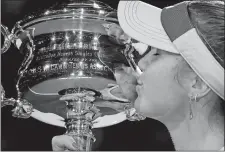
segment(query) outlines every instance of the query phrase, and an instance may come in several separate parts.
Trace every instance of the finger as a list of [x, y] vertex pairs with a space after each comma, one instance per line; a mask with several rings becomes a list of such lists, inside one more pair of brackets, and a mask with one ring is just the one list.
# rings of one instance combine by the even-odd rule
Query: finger
[[111, 26], [109, 28], [109, 34], [112, 35], [117, 36], [115, 37], [121, 40], [128, 40], [130, 37], [126, 34], [124, 32], [120, 26], [116, 24], [111, 24]]
[[91, 106], [93, 107], [89, 110], [92, 111], [93, 113], [97, 113], [100, 112], [100, 108], [99, 110], [96, 106]]
[[128, 74], [130, 76], [130, 80], [132, 80], [132, 83], [135, 84], [136, 84], [137, 80], [137, 79], [139, 76], [140, 75], [131, 68], [131, 67], [124, 66], [122, 67], [126, 74]]
[[108, 34], [111, 36], [115, 36], [118, 40], [122, 34], [123, 35], [124, 32], [122, 30], [118, 25], [114, 24], [112, 24], [109, 29]]
[[133, 70], [131, 69], [133, 68], [123, 65], [122, 68], [123, 69], [125, 73], [132, 75]]
[[124, 111], [124, 107], [129, 104], [127, 103], [121, 103], [117, 102], [103, 101], [96, 101], [95, 104], [96, 106], [101, 107], [106, 107], [111, 108], [119, 112]]
[[112, 24], [103, 24], [103, 27], [104, 25], [106, 31], [108, 35], [114, 39], [114, 41], [115, 41], [119, 44], [125, 44], [123, 43], [128, 42], [130, 41], [130, 37], [126, 34], [124, 32], [120, 26], [114, 23]]
[[63, 151], [68, 149], [69, 150], [77, 150], [78, 147], [74, 144], [75, 142], [73, 138], [67, 135], [59, 135], [61, 136], [56, 136], [52, 138], [52, 147], [53, 151]]
[[122, 78], [123, 80], [123, 76], [126, 75], [125, 71], [121, 69], [117, 69], [116, 68], [115, 73], [114, 75], [118, 85], [118, 81], [119, 83]]
[[94, 120], [102, 116], [102, 113], [99, 112], [95, 114], [93, 118], [93, 120]]
[[123, 33], [122, 29], [119, 27], [120, 26], [114, 23], [110, 23], [112, 24], [104, 24], [102, 25], [106, 28], [105, 29], [109, 36], [117, 36], [119, 32], [120, 33]]
[[130, 43], [131, 41], [131, 37], [129, 37], [126, 33], [122, 33], [124, 34], [120, 35], [119, 40], [123, 42], [123, 44]]
[[92, 111], [86, 114], [85, 115], [88, 120], [94, 120], [101, 116], [103, 114], [99, 111], [101, 110], [99, 109], [95, 106], [94, 106], [89, 110]]
[[86, 118], [91, 121], [93, 121], [99, 117], [103, 116], [102, 115], [102, 113], [98, 112], [94, 113], [88, 113], [86, 114]]

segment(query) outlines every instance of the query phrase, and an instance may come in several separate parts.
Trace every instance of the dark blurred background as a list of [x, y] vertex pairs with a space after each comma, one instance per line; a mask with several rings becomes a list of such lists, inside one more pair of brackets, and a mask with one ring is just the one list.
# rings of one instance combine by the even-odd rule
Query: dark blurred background
[[[171, 151], [175, 149], [167, 129], [162, 123], [152, 119], [147, 119], [143, 121], [135, 122], [125, 121], [117, 125], [99, 129], [94, 129], [94, 133], [97, 139], [97, 140], [93, 147], [93, 150], [116, 151], [116, 150], [120, 151], [124, 150], [129, 151], [145, 150], [146, 151]], [[1, 109], [1, 151], [51, 151], [51, 140], [53, 136], [63, 134], [66, 129], [48, 125], [32, 118], [26, 119], [17, 119], [12, 117], [11, 114], [12, 107], [5, 107]], [[1, 23], [7, 26], [11, 30], [17, 21], [22, 19], [27, 13], [47, 8], [56, 2], [58, 0], [1, 0]], [[16, 91], [15, 87], [17, 71], [21, 64], [23, 57], [13, 45], [8, 52], [2, 55], [1, 56], [1, 82], [6, 92], [6, 97], [16, 97]], [[182, 0], [143, 0], [161, 8], [180, 2]], [[116, 9], [118, 4], [119, 0], [101, 0]], [[1, 42], [3, 42], [2, 38]]]

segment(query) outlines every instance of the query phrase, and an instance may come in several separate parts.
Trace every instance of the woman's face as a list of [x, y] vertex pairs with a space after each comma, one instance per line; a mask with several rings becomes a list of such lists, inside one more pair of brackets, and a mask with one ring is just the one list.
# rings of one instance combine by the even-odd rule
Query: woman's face
[[152, 48], [150, 52], [147, 54], [139, 61], [138, 65], [143, 72], [138, 79], [138, 84], [136, 89], [138, 96], [135, 102], [135, 107], [139, 113], [151, 118], [158, 119], [158, 120], [169, 116], [174, 116], [178, 114], [185, 115], [185, 108], [187, 104], [183, 101], [187, 101], [187, 94], [183, 87], [178, 83], [177, 78], [178, 69], [180, 62], [181, 64], [182, 56], [178, 55], [161, 50], [154, 48]]

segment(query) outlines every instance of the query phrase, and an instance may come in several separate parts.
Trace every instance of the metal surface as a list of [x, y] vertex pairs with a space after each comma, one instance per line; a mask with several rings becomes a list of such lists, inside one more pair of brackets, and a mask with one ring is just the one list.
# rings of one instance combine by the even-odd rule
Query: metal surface
[[1, 24], [1, 33], [4, 37], [4, 41], [3, 46], [1, 49], [1, 54], [5, 53], [9, 48], [11, 45], [11, 36], [12, 36], [9, 31], [7, 27]]

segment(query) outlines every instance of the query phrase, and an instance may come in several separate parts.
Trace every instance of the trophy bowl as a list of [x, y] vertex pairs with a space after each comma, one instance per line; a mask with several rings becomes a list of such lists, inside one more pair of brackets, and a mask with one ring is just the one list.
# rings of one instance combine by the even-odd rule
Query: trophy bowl
[[[15, 25], [13, 32], [16, 36], [14, 43], [24, 56], [24, 60], [18, 73], [18, 79], [17, 88], [20, 98], [25, 100], [32, 104], [33, 110], [31, 116], [43, 122], [62, 127], [66, 126], [64, 120], [67, 114], [67, 107], [66, 102], [60, 99], [64, 94], [59, 93], [66, 89], [81, 88], [91, 89], [99, 93], [110, 84], [116, 84], [114, 76], [114, 72], [115, 64], [111, 62], [105, 62], [101, 61], [101, 56], [105, 54], [104, 52], [110, 49], [119, 50], [124, 49], [124, 46], [114, 44], [110, 42], [104, 26], [108, 24], [118, 24], [117, 18], [110, 15], [116, 11], [107, 5], [98, 1], [86, 0], [73, 1], [69, 0], [55, 5], [49, 9], [41, 12], [29, 15]], [[104, 127], [118, 123], [126, 119], [126, 113], [120, 112], [108, 107], [99, 107], [102, 116], [95, 120], [93, 127]], [[100, 100], [101, 93], [95, 100]]]

